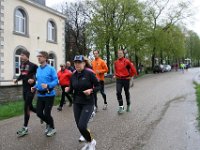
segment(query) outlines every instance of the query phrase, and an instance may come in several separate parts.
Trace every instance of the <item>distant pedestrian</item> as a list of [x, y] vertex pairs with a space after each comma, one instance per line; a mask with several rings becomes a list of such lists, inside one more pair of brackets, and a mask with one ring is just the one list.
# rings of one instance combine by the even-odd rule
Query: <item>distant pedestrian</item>
[[69, 70], [65, 68], [65, 64], [61, 64], [60, 67], [62, 68], [58, 71], [57, 76], [58, 74], [59, 84], [61, 87], [62, 91], [61, 100], [58, 108], [57, 109], [58, 111], [62, 111], [62, 108], [64, 104], [65, 100], [65, 95], [68, 99], [69, 101], [69, 105], [71, 108], [72, 104], [72, 100], [71, 96], [67, 93], [65, 92], [65, 88], [68, 87], [69, 87], [70, 83], [70, 79], [72, 75], [72, 72]]
[[31, 87], [35, 85], [35, 76], [37, 68], [37, 65], [29, 61], [29, 58], [30, 54], [27, 50], [23, 50], [21, 53], [20, 57], [21, 63], [20, 68], [20, 72], [21, 72], [19, 77], [14, 81], [16, 83], [21, 80], [22, 80], [23, 84], [23, 91], [24, 109], [24, 124], [22, 128], [17, 131], [17, 133], [19, 136], [23, 136], [27, 134], [28, 134], [28, 124], [30, 116], [30, 111], [36, 113], [36, 109], [34, 108], [32, 103], [35, 93], [32, 93], [31, 91]]
[[86, 142], [82, 150], [95, 150], [96, 141], [93, 139], [91, 135], [89, 130], [87, 129], [87, 125], [94, 109], [94, 97], [93, 93], [98, 91], [100, 87], [97, 79], [93, 73], [85, 68], [86, 63], [85, 65], [84, 56], [82, 55], [76, 55], [74, 59], [74, 63], [76, 71], [74, 73], [71, 78], [70, 85], [69, 89], [67, 86], [66, 91], [70, 93], [73, 93], [73, 106], [75, 121], [78, 128], [82, 136], [85, 138]]
[[[102, 60], [99, 56], [99, 52], [98, 50], [94, 50], [93, 53], [95, 58], [92, 62], [92, 69], [93, 69], [100, 84], [101, 90], [100, 88], [100, 92], [104, 100], [104, 103], [103, 110], [106, 110], [107, 108], [107, 104], [108, 106], [107, 102], [106, 95], [104, 91], [104, 74], [108, 72], [108, 68], [107, 65], [104, 60]], [[95, 103], [96, 109], [98, 108], [97, 101], [97, 93], [95, 93]]]
[[185, 64], [183, 63], [181, 63], [180, 66], [181, 72], [184, 73], [185, 68]]
[[73, 66], [71, 66], [71, 63], [72, 62], [68, 61], [66, 63], [66, 69], [70, 70], [72, 72], [72, 74], [75, 70]]
[[126, 99], [127, 104], [127, 108], [126, 111], [129, 112], [130, 112], [131, 107], [130, 96], [129, 87], [130, 89], [130, 81], [131, 77], [132, 77], [137, 74], [137, 72], [135, 68], [131, 63], [129, 59], [125, 58], [124, 57], [124, 51], [122, 50], [118, 50], [118, 58], [114, 63], [115, 74], [116, 80], [116, 85], [117, 97], [119, 105], [118, 113], [120, 114], [124, 112], [124, 109], [122, 95], [122, 88], [124, 88]]
[[55, 129], [53, 117], [51, 116], [51, 112], [54, 102], [55, 95], [55, 91], [54, 89], [57, 84], [58, 86], [58, 79], [57, 74], [55, 68], [47, 64], [48, 58], [48, 53], [45, 51], [40, 51], [37, 57], [40, 65], [37, 70], [36, 77], [37, 81], [35, 86], [31, 88], [31, 89], [33, 93], [36, 89], [38, 93], [37, 96], [38, 97], [37, 104], [37, 114], [39, 118], [45, 122], [46, 122], [46, 126], [45, 133], [47, 136], [52, 136], [56, 133], [56, 129]]

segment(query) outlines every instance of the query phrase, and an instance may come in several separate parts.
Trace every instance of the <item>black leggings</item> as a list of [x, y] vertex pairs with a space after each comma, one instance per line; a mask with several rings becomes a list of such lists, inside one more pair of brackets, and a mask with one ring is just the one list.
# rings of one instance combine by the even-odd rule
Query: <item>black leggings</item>
[[52, 128], [54, 129], [54, 121], [52, 116], [51, 115], [51, 111], [53, 106], [54, 100], [54, 96], [49, 96], [51, 97], [38, 97], [37, 104], [37, 116]]
[[36, 109], [33, 107], [32, 102], [34, 97], [34, 93], [33, 93], [30, 91], [25, 91], [24, 89], [23, 93], [24, 105], [24, 126], [27, 127], [28, 125], [29, 120], [30, 116], [30, 111], [34, 112], [35, 113], [36, 113]]
[[116, 89], [117, 93], [115, 94], [117, 94], [117, 98], [119, 103], [119, 106], [123, 106], [122, 90], [122, 88], [124, 88], [126, 99], [127, 105], [130, 105], [130, 91], [129, 93], [130, 83], [129, 85], [130, 80], [128, 79], [117, 79], [116, 82]]
[[92, 105], [84, 104], [80, 104], [74, 103], [73, 107], [75, 120], [77, 126], [80, 132], [86, 140], [87, 142], [91, 142], [92, 138], [90, 133], [87, 128], [87, 125], [88, 123], [94, 108], [94, 106]]
[[[104, 91], [104, 81], [101, 81], [99, 82], [100, 86], [100, 92], [104, 100], [104, 104], [107, 104], [106, 95]], [[95, 107], [98, 107], [97, 102], [97, 92], [95, 92], [94, 95], [95, 103]]]
[[72, 103], [72, 99], [70, 95], [68, 94], [70, 93], [65, 92], [65, 87], [67, 86], [61, 86], [62, 92], [62, 94], [60, 104], [60, 105], [58, 106], [63, 107], [65, 99], [65, 95], [67, 97], [70, 103]]

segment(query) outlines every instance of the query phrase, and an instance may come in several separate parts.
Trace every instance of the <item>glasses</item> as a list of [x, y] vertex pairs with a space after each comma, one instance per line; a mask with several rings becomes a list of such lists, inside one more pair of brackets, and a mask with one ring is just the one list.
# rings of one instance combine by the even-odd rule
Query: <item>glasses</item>
[[65, 66], [61, 66], [59, 67], [63, 67]]

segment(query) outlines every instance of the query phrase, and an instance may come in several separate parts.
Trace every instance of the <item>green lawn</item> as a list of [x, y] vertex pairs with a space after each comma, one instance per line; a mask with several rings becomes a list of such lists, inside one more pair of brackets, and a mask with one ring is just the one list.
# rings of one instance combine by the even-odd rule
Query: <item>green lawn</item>
[[[0, 120], [6, 119], [16, 116], [18, 116], [23, 114], [23, 106], [24, 104], [22, 100], [17, 100], [19, 101], [4, 103], [5, 104], [0, 104]], [[54, 105], [58, 105], [60, 101], [60, 97], [58, 96], [55, 98]], [[34, 100], [33, 102], [34, 106], [36, 104], [36, 100]]]
[[195, 85], [196, 93], [196, 97], [198, 109], [198, 117], [197, 118], [199, 127], [200, 129], [200, 85], [195, 83], [196, 87]]

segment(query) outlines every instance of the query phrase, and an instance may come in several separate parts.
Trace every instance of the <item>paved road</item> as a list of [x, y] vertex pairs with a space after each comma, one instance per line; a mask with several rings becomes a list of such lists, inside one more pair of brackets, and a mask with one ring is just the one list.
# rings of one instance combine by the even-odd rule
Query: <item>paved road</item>
[[[177, 72], [165, 73], [163, 74], [149, 75], [136, 80], [134, 88], [131, 88], [132, 102], [132, 112], [121, 115], [120, 116], [116, 113], [117, 109], [117, 103], [115, 93], [115, 84], [109, 85], [106, 89], [109, 105], [108, 110], [104, 111], [102, 109], [103, 100], [99, 94], [99, 111], [94, 119], [94, 121], [89, 124], [89, 126], [97, 142], [97, 150], [198, 150], [200, 147], [200, 137], [196, 127], [197, 125], [196, 119], [197, 115], [197, 110], [195, 98], [195, 92], [193, 82], [193, 78], [200, 73], [198, 69], [192, 69], [184, 74]], [[78, 150], [84, 145], [78, 142], [79, 135], [80, 135], [76, 127], [73, 117], [72, 109], [66, 106], [62, 112], [56, 112], [56, 106], [53, 110], [53, 115], [55, 119], [55, 125], [57, 129], [57, 134], [53, 137], [46, 137], [43, 133], [45, 125], [41, 125], [39, 120], [33, 113], [30, 120], [30, 134], [22, 138], [17, 138], [16, 131], [22, 124], [23, 120], [23, 116], [13, 118], [8, 120], [0, 121], [0, 150], [71, 150]]]

